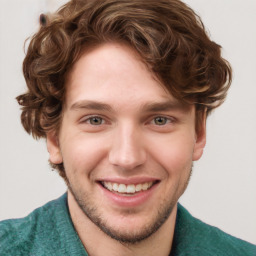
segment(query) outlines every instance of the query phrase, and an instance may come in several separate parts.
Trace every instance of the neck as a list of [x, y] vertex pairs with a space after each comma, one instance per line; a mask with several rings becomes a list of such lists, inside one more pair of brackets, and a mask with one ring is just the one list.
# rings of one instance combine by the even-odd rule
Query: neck
[[71, 217], [72, 221], [77, 232], [87, 252], [91, 256], [96, 256], [105, 255], [120, 256], [145, 255], [149, 256], [154, 255], [163, 256], [167, 256], [170, 254], [174, 232], [176, 218], [177, 208], [176, 204], [172, 212], [168, 218], [162, 226], [152, 235], [148, 238], [142, 241], [135, 244], [124, 244], [111, 238], [103, 232], [86, 216], [78, 205], [72, 194], [68, 190], [68, 204]]

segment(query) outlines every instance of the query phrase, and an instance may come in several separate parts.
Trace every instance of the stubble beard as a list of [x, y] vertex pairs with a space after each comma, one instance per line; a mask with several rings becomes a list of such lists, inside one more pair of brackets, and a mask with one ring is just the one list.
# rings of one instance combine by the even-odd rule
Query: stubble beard
[[94, 207], [92, 201], [91, 203], [89, 197], [82, 193], [75, 191], [74, 187], [70, 183], [68, 178], [66, 176], [66, 183], [76, 202], [85, 215], [102, 231], [107, 235], [113, 239], [121, 243], [127, 244], [129, 245], [136, 244], [146, 239], [155, 233], [162, 226], [172, 213], [175, 206], [180, 196], [183, 194], [187, 187], [192, 173], [192, 166], [190, 173], [187, 179], [184, 183], [179, 193], [175, 197], [170, 199], [166, 198], [162, 203], [158, 209], [152, 221], [140, 230], [134, 230], [134, 232], [127, 232], [115, 229], [108, 224], [102, 217], [99, 212], [98, 208]]

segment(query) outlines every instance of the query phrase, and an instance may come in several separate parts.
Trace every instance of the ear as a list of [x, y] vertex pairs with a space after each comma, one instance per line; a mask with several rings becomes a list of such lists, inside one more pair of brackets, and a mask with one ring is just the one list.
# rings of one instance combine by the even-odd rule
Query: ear
[[200, 159], [203, 153], [205, 145], [206, 145], [206, 112], [205, 112], [201, 115], [204, 115], [199, 119], [201, 119], [196, 130], [196, 139], [194, 147], [193, 157], [193, 161], [196, 161]]
[[62, 155], [60, 149], [58, 138], [58, 137], [54, 131], [52, 131], [47, 133], [47, 149], [49, 153], [49, 159], [51, 163], [56, 164], [61, 164], [63, 162]]

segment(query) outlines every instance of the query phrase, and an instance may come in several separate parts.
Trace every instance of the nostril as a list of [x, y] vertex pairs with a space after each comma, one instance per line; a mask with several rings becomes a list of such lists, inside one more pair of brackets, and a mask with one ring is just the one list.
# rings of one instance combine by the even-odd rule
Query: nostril
[[131, 170], [143, 165], [144, 164], [146, 160], [146, 156], [145, 152], [138, 152], [138, 150], [134, 152], [121, 150], [114, 150], [110, 152], [109, 156], [109, 160], [112, 165], [121, 167], [122, 168], [127, 170]]

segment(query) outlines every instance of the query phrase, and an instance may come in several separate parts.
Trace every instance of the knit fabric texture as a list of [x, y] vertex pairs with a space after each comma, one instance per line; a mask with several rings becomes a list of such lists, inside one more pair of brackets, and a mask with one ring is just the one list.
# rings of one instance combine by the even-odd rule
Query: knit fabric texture
[[[73, 226], [70, 216], [67, 203], [67, 195], [66, 192], [63, 196], [56, 200], [50, 202], [34, 211], [25, 218], [7, 220], [0, 222], [0, 256], [46, 256], [50, 255], [63, 256], [67, 255], [72, 256], [86, 256], [88, 255]], [[178, 208], [174, 238], [171, 251], [169, 256], [256, 256], [256, 246], [231, 236], [214, 227], [210, 226], [191, 216], [185, 208], [178, 204]]]

